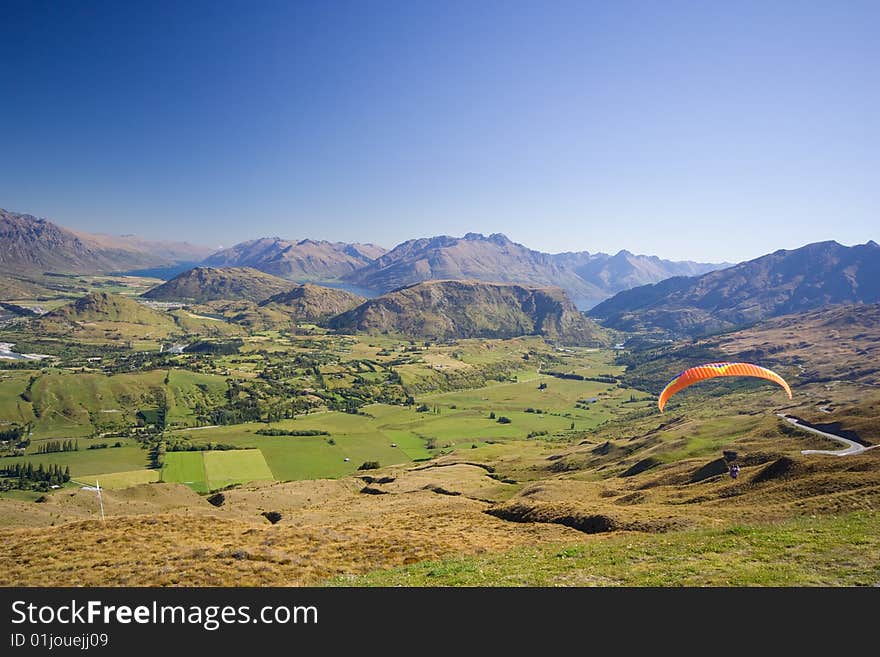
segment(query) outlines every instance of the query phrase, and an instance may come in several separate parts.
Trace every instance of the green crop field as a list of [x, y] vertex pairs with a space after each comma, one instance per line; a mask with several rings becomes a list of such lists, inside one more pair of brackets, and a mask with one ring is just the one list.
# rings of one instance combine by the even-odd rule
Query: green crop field
[[208, 488], [213, 490], [237, 483], [246, 483], [252, 481], [273, 479], [273, 473], [269, 468], [261, 451], [256, 449], [248, 450], [218, 451], [204, 452], [204, 468], [206, 473]]
[[161, 474], [161, 481], [168, 482], [184, 483], [199, 492], [207, 492], [208, 488], [205, 467], [202, 452], [173, 452], [165, 455], [164, 463]]
[[110, 447], [102, 449], [87, 449], [88, 441], [80, 439], [80, 451], [60, 452], [45, 454], [27, 454], [23, 456], [4, 458], [0, 465], [5, 466], [12, 465], [18, 462], [24, 463], [31, 462], [35, 467], [39, 464], [49, 465], [70, 466], [71, 477], [130, 471], [146, 468], [148, 464], [148, 452], [130, 443], [118, 448]]
[[148, 470], [137, 470], [104, 474], [101, 475], [99, 481], [101, 487], [108, 489], [120, 489], [141, 484], [161, 481], [161, 472], [157, 469], [150, 469]]

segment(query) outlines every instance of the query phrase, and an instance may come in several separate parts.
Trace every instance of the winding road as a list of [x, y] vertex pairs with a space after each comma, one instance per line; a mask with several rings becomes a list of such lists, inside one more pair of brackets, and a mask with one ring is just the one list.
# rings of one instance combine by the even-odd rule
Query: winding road
[[843, 444], [847, 448], [839, 450], [800, 450], [803, 455], [816, 454], [836, 456], [846, 456], [859, 454], [880, 445], [876, 445], [867, 447], [845, 437], [819, 430], [800, 423], [797, 419], [782, 413], [777, 413], [777, 416], [800, 429], [809, 432], [813, 433]]

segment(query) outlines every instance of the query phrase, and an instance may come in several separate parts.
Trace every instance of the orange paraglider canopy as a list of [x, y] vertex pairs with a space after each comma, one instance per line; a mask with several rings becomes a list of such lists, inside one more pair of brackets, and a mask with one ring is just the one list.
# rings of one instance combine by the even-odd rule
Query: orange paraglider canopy
[[717, 377], [732, 376], [745, 376], [761, 378], [775, 382], [783, 388], [791, 399], [792, 395], [790, 387], [783, 378], [771, 370], [749, 363], [709, 363], [688, 369], [676, 376], [662, 391], [658, 401], [658, 407], [662, 412], [669, 398], [681, 390], [700, 381]]

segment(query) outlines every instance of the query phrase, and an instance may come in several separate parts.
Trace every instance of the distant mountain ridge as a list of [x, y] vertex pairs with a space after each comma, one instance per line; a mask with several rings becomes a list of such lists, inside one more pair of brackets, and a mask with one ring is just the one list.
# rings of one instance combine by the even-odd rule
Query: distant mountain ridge
[[487, 236], [477, 233], [469, 233], [461, 238], [442, 236], [410, 240], [404, 242], [366, 266], [346, 276], [345, 280], [364, 288], [385, 292], [421, 281], [434, 280], [476, 280], [562, 287], [579, 307], [589, 307], [628, 287], [658, 281], [675, 275], [703, 273], [721, 265], [687, 262], [677, 263], [650, 256], [638, 256], [624, 250], [613, 256], [604, 253], [592, 254], [585, 252], [549, 254], [529, 249], [499, 233]]
[[247, 241], [217, 252], [204, 260], [201, 264], [212, 267], [251, 267], [282, 278], [297, 282], [330, 280], [342, 277], [365, 266], [384, 253], [385, 249], [372, 244], [353, 244], [305, 239], [298, 242], [272, 237]]
[[416, 283], [371, 300], [330, 320], [329, 326], [338, 330], [398, 334], [419, 338], [446, 339], [481, 337], [492, 338], [507, 338], [525, 335], [539, 335], [568, 344], [593, 344], [603, 340], [602, 330], [578, 311], [562, 288], [538, 288], [512, 284], [489, 283], [480, 281], [452, 281], [448, 280]]
[[[588, 308], [621, 290], [678, 275], [693, 275], [716, 269], [719, 265], [689, 262], [673, 262], [623, 251], [613, 255], [584, 252], [550, 254], [530, 249], [498, 233], [487, 236], [471, 232], [462, 237], [439, 236], [409, 240], [389, 251], [374, 244], [349, 243], [307, 239], [295, 241], [272, 237], [249, 240], [211, 254], [209, 249], [184, 242], [147, 240], [131, 235], [98, 235], [67, 229], [47, 220], [29, 215], [0, 210], [0, 272], [20, 279], [42, 272], [92, 274], [126, 272], [169, 279], [196, 265], [216, 268], [249, 267], [295, 283], [326, 283], [364, 295], [377, 295], [425, 280], [475, 280], [518, 283], [531, 286], [561, 286], [580, 308]], [[25, 294], [30, 287], [12, 280], [6, 284], [10, 294]]]
[[0, 270], [19, 274], [29, 272], [104, 273], [170, 265], [183, 260], [198, 260], [204, 257], [210, 250], [183, 242], [160, 241], [154, 242], [131, 236], [94, 235], [64, 228], [46, 219], [0, 209]]
[[694, 336], [751, 324], [765, 319], [841, 303], [875, 303], [880, 301], [880, 247], [874, 242], [848, 247], [832, 241], [809, 244], [796, 250], [781, 250], [734, 266], [695, 277], [678, 277], [624, 291], [594, 307], [588, 314], [612, 328], [633, 331], [666, 331], [674, 334]]

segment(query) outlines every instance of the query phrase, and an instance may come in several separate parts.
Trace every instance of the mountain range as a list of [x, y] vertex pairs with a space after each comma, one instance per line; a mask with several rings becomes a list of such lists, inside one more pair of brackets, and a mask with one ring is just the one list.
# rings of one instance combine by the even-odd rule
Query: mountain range
[[362, 268], [344, 277], [346, 281], [366, 289], [385, 292], [421, 281], [434, 280], [478, 280], [490, 282], [508, 282], [536, 286], [554, 286], [563, 288], [579, 307], [588, 308], [622, 289], [664, 279], [671, 276], [697, 274], [715, 269], [723, 265], [687, 262], [673, 262], [650, 256], [641, 256], [622, 251], [613, 256], [603, 253], [591, 254], [587, 252], [549, 254], [529, 249], [498, 233], [487, 236], [477, 233], [469, 233], [461, 238], [442, 236], [406, 241]]
[[794, 250], [781, 250], [734, 266], [695, 277], [678, 277], [624, 291], [594, 307], [588, 314], [608, 327], [629, 331], [662, 331], [681, 336], [697, 336], [752, 324], [765, 319], [813, 309], [832, 304], [880, 302], [880, 246], [874, 242], [848, 247], [832, 241], [810, 244]]
[[203, 265], [214, 267], [251, 267], [273, 275], [297, 282], [334, 280], [349, 274], [367, 265], [384, 253], [385, 249], [372, 244], [352, 244], [305, 239], [295, 242], [273, 237], [247, 241], [217, 252], [204, 260]]
[[[323, 319], [336, 315], [336, 326], [413, 332], [417, 329], [399, 316], [402, 308], [414, 313], [418, 304], [424, 304], [422, 329], [442, 334], [493, 333], [491, 326], [477, 326], [455, 303], [472, 303], [483, 312], [508, 312], [507, 305], [540, 304], [534, 290], [556, 288], [603, 326], [624, 331], [654, 332], [674, 337], [704, 335], [749, 325], [770, 318], [836, 304], [880, 302], [880, 247], [873, 241], [850, 247], [829, 240], [791, 250], [781, 250], [732, 266], [692, 262], [675, 262], [623, 251], [613, 254], [578, 252], [548, 254], [530, 249], [499, 234], [468, 233], [462, 237], [441, 236], [409, 240], [388, 251], [376, 245], [309, 240], [291, 241], [276, 237], [251, 240], [209, 255], [207, 249], [180, 242], [152, 242], [129, 235], [117, 237], [72, 231], [34, 216], [0, 210], [0, 297], [9, 300], [28, 297], [40, 272], [105, 273], [185, 263], [190, 258], [203, 262], [144, 295], [148, 298], [200, 303], [237, 302], [253, 305], [238, 311], [260, 316], [262, 321], [302, 315]], [[330, 298], [326, 291], [294, 289], [292, 283], [318, 282], [382, 298], [356, 306], [361, 297]], [[517, 330], [545, 332], [540, 321], [532, 325], [509, 316]], [[445, 314], [455, 329], [446, 330], [433, 314]], [[453, 286], [451, 281], [470, 281], [466, 286]], [[477, 282], [496, 284], [485, 288], [473, 285]], [[439, 285], [418, 286], [435, 280]]]
[[[132, 235], [118, 236], [91, 234], [67, 229], [42, 218], [0, 210], [0, 270], [9, 278], [32, 272], [98, 273], [125, 272], [170, 278], [195, 265], [216, 268], [248, 267], [297, 283], [309, 282], [328, 283], [367, 296], [376, 296], [395, 289], [428, 280], [476, 280], [563, 288], [580, 308], [588, 308], [622, 290], [675, 276], [701, 274], [725, 265], [673, 261], [621, 251], [614, 255], [584, 252], [549, 254], [527, 248], [498, 233], [487, 236], [471, 232], [462, 237], [440, 236], [409, 240], [388, 251], [378, 245], [311, 240], [289, 241], [276, 236], [250, 240], [213, 253], [208, 249], [183, 242], [145, 240]], [[21, 280], [5, 285], [11, 291], [29, 289]]]
[[159, 241], [155, 242], [141, 239], [131, 235], [121, 236], [97, 235], [67, 229], [45, 219], [0, 209], [0, 271], [18, 274], [31, 272], [104, 273], [171, 265], [176, 262], [201, 260], [211, 253], [209, 249], [184, 242]]

